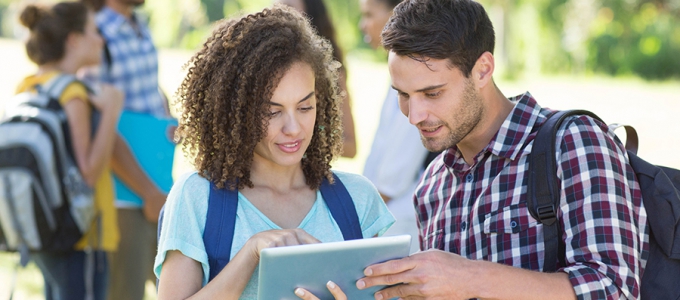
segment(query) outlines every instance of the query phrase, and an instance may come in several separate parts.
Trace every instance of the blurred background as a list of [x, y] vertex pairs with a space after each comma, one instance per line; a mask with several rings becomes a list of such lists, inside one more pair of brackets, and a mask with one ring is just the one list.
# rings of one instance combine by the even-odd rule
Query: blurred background
[[[495, 27], [497, 38], [495, 55], [497, 60], [496, 83], [507, 97], [530, 91], [542, 106], [559, 109], [582, 108], [592, 110], [607, 122], [634, 125], [640, 136], [640, 156], [653, 163], [680, 168], [680, 127], [676, 122], [680, 113], [680, 0], [482, 0]], [[170, 96], [174, 94], [184, 75], [183, 65], [205, 40], [215, 21], [242, 13], [254, 12], [272, 4], [272, 0], [147, 0], [138, 10], [150, 26], [153, 38], [159, 49], [161, 86]], [[324, 0], [335, 26], [339, 46], [347, 55], [348, 87], [352, 100], [358, 152], [353, 159], [342, 158], [334, 163], [335, 168], [360, 174], [369, 151], [389, 82], [385, 52], [373, 51], [364, 41], [358, 26], [360, 15], [358, 0]], [[0, 105], [13, 94], [17, 84], [37, 69], [26, 57], [22, 39], [28, 33], [17, 23], [17, 14], [28, 1], [0, 0]], [[18, 271], [15, 299], [42, 299], [42, 277], [33, 265]], [[0, 253], [0, 299], [7, 298], [14, 276], [14, 269], [18, 258], [14, 254]], [[177, 151], [174, 176], [192, 169], [184, 160], [181, 151]], [[147, 287], [147, 299], [155, 299], [155, 289], [151, 285]]]

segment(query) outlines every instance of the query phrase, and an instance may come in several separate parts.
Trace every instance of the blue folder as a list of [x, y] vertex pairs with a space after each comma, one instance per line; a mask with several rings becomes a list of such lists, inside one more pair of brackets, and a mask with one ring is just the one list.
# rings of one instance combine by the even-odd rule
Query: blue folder
[[[139, 164], [161, 190], [168, 192], [173, 184], [172, 171], [175, 150], [176, 146], [170, 138], [171, 130], [177, 126], [177, 120], [171, 117], [165, 118], [160, 118], [150, 115], [124, 111], [121, 116], [118, 126], [118, 131], [127, 142], [135, 156]], [[134, 193], [118, 178], [114, 176], [117, 203], [127, 206], [141, 207], [143, 203], [142, 199]]]

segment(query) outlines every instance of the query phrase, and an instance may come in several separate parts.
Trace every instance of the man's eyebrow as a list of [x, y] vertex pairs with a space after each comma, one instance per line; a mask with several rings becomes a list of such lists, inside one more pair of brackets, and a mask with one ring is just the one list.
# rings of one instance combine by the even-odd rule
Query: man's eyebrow
[[[446, 83], [443, 84], [430, 86], [417, 90], [416, 91], [417, 93], [422, 92], [438, 89], [448, 84]], [[400, 93], [404, 93], [402, 91], [392, 85], [391, 87]]]
[[417, 90], [416, 92], [424, 92], [432, 90], [438, 89], [448, 84], [446, 83], [443, 84], [430, 86]]
[[[299, 103], [303, 102], [307, 100], [313, 95], [314, 95], [314, 91], [313, 91], [299, 101], [297, 102]], [[275, 102], [270, 101], [269, 104], [275, 106], [284, 106], [280, 104]]]

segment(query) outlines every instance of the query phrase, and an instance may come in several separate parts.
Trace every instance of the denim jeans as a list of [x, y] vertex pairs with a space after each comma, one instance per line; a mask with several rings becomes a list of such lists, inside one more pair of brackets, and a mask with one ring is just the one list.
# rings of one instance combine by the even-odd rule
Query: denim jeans
[[70, 251], [61, 253], [49, 252], [37, 252], [31, 253], [31, 257], [43, 274], [44, 282], [45, 300], [105, 300], [108, 277], [108, 263], [105, 251], [92, 251], [88, 253], [84, 251]]

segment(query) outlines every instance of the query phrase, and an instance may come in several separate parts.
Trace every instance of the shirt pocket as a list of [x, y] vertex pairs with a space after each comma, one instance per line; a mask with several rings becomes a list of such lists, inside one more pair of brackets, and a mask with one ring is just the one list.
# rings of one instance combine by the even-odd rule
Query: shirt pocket
[[502, 210], [491, 213], [485, 215], [483, 226], [483, 230], [486, 235], [497, 234], [515, 234], [520, 233], [538, 225], [538, 223], [530, 214], [524, 202], [519, 204], [514, 204], [504, 208]]
[[484, 240], [486, 243], [486, 251], [487, 258], [493, 261], [505, 264], [524, 268], [537, 269], [539, 260], [537, 250], [540, 242], [542, 244], [542, 237], [537, 236], [542, 233], [541, 226], [530, 214], [525, 203], [521, 203], [508, 206], [497, 211], [485, 215], [483, 226]]

